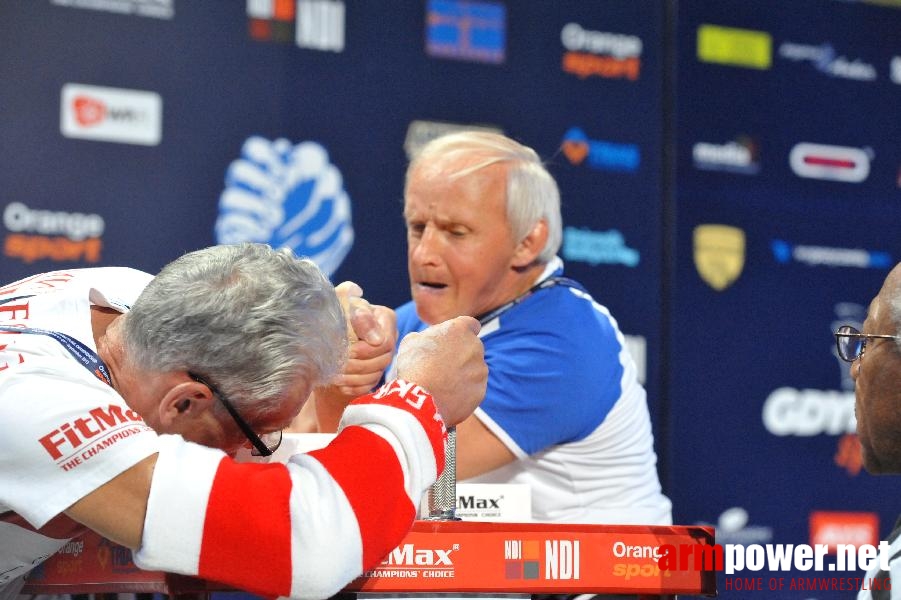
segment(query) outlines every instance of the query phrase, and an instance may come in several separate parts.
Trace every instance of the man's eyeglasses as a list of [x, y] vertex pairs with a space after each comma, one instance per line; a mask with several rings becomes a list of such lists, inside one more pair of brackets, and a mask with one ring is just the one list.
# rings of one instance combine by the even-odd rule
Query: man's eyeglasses
[[230, 401], [212, 384], [207, 380], [189, 371], [188, 376], [195, 381], [204, 385], [218, 398], [231, 416], [239, 428], [253, 446], [251, 454], [255, 456], [269, 456], [273, 454], [281, 444], [282, 438], [282, 431], [278, 430], [267, 434], [258, 435], [240, 415]]
[[901, 339], [901, 336], [891, 335], [869, 334], [864, 334], [852, 326], [845, 325], [840, 327], [834, 334], [836, 341], [836, 347], [840, 358], [845, 361], [852, 362], [861, 357], [864, 353], [867, 342], [869, 338], [884, 339]]

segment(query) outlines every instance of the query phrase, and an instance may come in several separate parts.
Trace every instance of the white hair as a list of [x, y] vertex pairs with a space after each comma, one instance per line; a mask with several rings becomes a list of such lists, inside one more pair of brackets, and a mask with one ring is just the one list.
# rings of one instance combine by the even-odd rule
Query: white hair
[[439, 137], [424, 145], [411, 162], [407, 170], [405, 185], [409, 185], [411, 173], [421, 165], [429, 161], [459, 161], [463, 166], [450, 178], [462, 178], [496, 163], [507, 165], [506, 200], [506, 214], [514, 239], [520, 241], [526, 237], [538, 221], [545, 219], [549, 235], [546, 244], [536, 259], [540, 263], [546, 263], [554, 258], [562, 242], [562, 221], [558, 186], [534, 150], [503, 135], [490, 132], [468, 130], [449, 134]]

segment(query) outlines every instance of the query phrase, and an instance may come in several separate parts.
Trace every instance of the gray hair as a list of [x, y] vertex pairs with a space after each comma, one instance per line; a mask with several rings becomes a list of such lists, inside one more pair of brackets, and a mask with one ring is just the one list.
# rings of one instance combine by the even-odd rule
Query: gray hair
[[311, 260], [297, 258], [289, 249], [275, 250], [264, 244], [218, 245], [186, 254], [165, 266], [141, 294], [124, 320], [124, 340], [127, 354], [137, 368], [158, 371], [185, 370], [210, 379], [250, 421], [278, 404], [285, 392], [300, 379], [310, 388], [325, 382], [340, 369], [347, 355], [346, 324], [334, 287]]
[[427, 161], [448, 161], [461, 160], [465, 165], [450, 177], [461, 178], [494, 164], [508, 164], [506, 188], [506, 204], [507, 218], [514, 237], [518, 241], [524, 239], [539, 220], [545, 219], [548, 227], [548, 240], [536, 260], [540, 263], [546, 263], [554, 258], [562, 242], [562, 221], [558, 186], [534, 150], [500, 134], [481, 131], [464, 131], [441, 136], [427, 143], [414, 157], [407, 170], [405, 186], [409, 184], [411, 172]]

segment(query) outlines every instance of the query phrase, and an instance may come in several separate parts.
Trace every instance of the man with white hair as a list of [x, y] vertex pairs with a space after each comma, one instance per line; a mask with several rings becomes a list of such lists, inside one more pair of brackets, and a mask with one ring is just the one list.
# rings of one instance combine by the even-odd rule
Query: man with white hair
[[463, 314], [479, 319], [489, 373], [487, 395], [477, 411], [457, 426], [456, 468], [459, 480], [490, 483], [524, 483], [530, 485], [534, 520], [546, 522], [644, 524], [671, 524], [671, 504], [660, 488], [645, 390], [636, 379], [636, 367], [613, 316], [578, 283], [563, 276], [563, 264], [557, 253], [563, 240], [558, 186], [534, 150], [500, 134], [468, 131], [444, 135], [424, 145], [407, 169], [403, 214], [407, 228], [408, 264], [412, 301], [396, 310], [400, 336]]

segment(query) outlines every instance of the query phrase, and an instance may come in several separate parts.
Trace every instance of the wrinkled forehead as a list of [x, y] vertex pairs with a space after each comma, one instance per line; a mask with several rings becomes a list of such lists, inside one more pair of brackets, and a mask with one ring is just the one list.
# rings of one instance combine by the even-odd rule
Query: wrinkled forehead
[[434, 180], [439, 179], [450, 182], [460, 180], [481, 179], [500, 175], [504, 175], [509, 165], [508, 161], [486, 153], [470, 149], [451, 149], [445, 154], [435, 153], [422, 156], [412, 164], [407, 180], [408, 185], [413, 178]]

